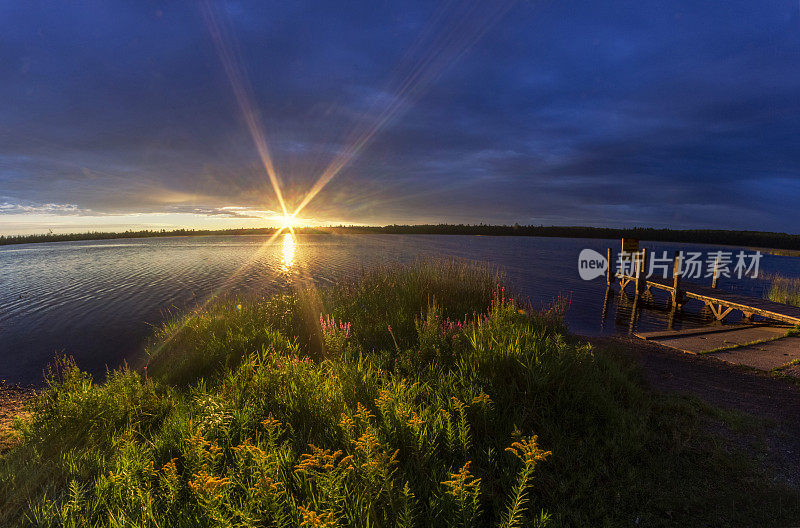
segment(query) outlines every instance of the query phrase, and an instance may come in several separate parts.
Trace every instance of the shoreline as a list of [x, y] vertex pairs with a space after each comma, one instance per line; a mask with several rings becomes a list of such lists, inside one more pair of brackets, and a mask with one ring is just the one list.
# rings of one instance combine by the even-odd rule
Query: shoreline
[[[774, 232], [695, 229], [676, 230], [649, 228], [603, 228], [579, 226], [489, 225], [441, 225], [342, 226], [320, 227], [293, 227], [292, 232], [299, 235], [321, 234], [326, 235], [350, 234], [452, 235], [473, 236], [508, 236], [602, 240], [617, 240], [623, 238], [632, 238], [648, 242], [660, 242], [738, 247], [795, 253], [800, 251], [800, 235]], [[240, 228], [238, 229], [210, 230], [176, 229], [169, 231], [142, 230], [138, 231], [18, 235], [0, 235], [0, 247], [25, 244], [154, 238], [221, 236], [265, 236], [280, 233], [285, 228]]]
[[14, 436], [13, 425], [15, 418], [19, 416], [24, 417], [28, 414], [25, 410], [25, 406], [36, 394], [37, 389], [29, 385], [25, 385], [8, 383], [4, 380], [0, 382], [0, 454], [5, 452], [16, 444], [16, 440]]

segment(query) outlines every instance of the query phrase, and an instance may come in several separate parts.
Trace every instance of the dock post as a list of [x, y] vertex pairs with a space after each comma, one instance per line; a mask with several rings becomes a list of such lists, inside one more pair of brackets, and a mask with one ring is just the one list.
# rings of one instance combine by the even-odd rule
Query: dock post
[[636, 323], [637, 319], [638, 311], [639, 296], [637, 294], [634, 298], [631, 308], [631, 314], [629, 322], [629, 335], [633, 334], [636, 327]]
[[679, 309], [681, 304], [682, 296], [680, 289], [682, 272], [681, 267], [682, 265], [680, 252], [676, 251], [673, 260], [673, 285], [672, 300], [674, 309]]
[[674, 328], [675, 317], [677, 312], [677, 306], [676, 304], [672, 304], [669, 311], [668, 315], [667, 324], [667, 330], [673, 330]]
[[717, 288], [718, 284], [719, 270], [718, 272], [719, 261], [719, 257], [717, 257], [714, 262], [713, 272], [712, 283], [711, 287], [713, 288]]
[[643, 293], [646, 285], [647, 265], [647, 248], [642, 248], [640, 253], [641, 257], [637, 270], [636, 291], [637, 296], [638, 294]]
[[607, 258], [608, 266], [606, 272], [607, 284], [608, 286], [612, 285], [614, 281], [613, 262], [612, 258], [613, 256], [612, 250], [609, 246], [607, 249]]
[[601, 322], [601, 328], [604, 328], [606, 321], [610, 304], [611, 304], [611, 298], [615, 292], [611, 286], [607, 286], [604, 297]]

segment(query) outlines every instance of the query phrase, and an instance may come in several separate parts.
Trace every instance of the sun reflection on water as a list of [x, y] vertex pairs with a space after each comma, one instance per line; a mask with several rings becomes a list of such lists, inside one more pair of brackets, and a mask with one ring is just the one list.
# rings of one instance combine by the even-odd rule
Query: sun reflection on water
[[283, 271], [289, 271], [294, 264], [295, 259], [296, 245], [295, 239], [293, 233], [286, 233], [283, 237], [282, 259]]

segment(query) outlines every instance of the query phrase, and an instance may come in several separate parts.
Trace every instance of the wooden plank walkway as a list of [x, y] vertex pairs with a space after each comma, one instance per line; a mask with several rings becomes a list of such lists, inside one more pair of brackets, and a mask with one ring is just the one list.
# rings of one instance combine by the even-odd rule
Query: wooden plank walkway
[[[800, 325], [800, 307], [779, 303], [764, 299], [739, 294], [718, 289], [719, 267], [719, 257], [714, 262], [711, 287], [682, 281], [682, 253], [676, 251], [672, 264], [672, 279], [646, 278], [649, 253], [645, 247], [638, 251], [638, 241], [623, 239], [621, 256], [629, 260], [631, 265], [629, 273], [614, 273], [612, 269], [613, 253], [611, 248], [607, 248], [606, 278], [609, 292], [613, 283], [618, 281], [622, 292], [629, 283], [633, 285], [635, 292], [633, 316], [635, 316], [635, 307], [640, 295], [657, 289], [669, 292], [671, 299], [671, 316], [689, 300], [694, 299], [703, 302], [720, 322], [733, 311], [737, 310], [742, 312], [746, 321], [751, 322], [754, 315], [793, 325]], [[635, 322], [632, 316], [631, 325]]]
[[[740, 310], [748, 319], [755, 315], [794, 325], [800, 324], [800, 308], [755, 297], [742, 295], [706, 286], [683, 282], [679, 283], [677, 299], [674, 282], [656, 278], [652, 278], [642, 281], [647, 289], [655, 288], [669, 292], [675, 302], [681, 307], [688, 299], [695, 299], [705, 303], [712, 311], [717, 319], [723, 320], [732, 310]], [[633, 276], [619, 274], [615, 274], [620, 283], [620, 288], [624, 289], [627, 284], [631, 283], [636, 284], [638, 278]]]

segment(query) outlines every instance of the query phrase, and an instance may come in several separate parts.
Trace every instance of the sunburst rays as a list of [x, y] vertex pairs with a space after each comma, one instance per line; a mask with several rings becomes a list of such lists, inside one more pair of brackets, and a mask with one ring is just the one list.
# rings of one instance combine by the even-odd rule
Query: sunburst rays
[[289, 215], [283, 196], [280, 179], [274, 165], [264, 132], [264, 128], [252, 99], [252, 88], [249, 82], [235, 46], [223, 18], [219, 16], [217, 12], [208, 1], [201, 3], [203, 15], [221, 62], [228, 78], [241, 112], [263, 165], [284, 215]]
[[436, 10], [398, 65], [382, 93], [387, 95], [376, 99], [348, 135], [345, 143], [314, 182], [291, 213], [283, 196], [281, 179], [274, 165], [253, 97], [253, 91], [240, 58], [237, 47], [225, 19], [208, 0], [201, 4], [204, 18], [243, 117], [285, 218], [295, 218], [369, 143], [383, 128], [413, 103], [445, 70], [459, 59], [495, 24], [508, 12], [517, 0], [502, 0], [495, 2], [476, 0], [457, 2], [450, 0]]
[[283, 215], [276, 218], [280, 227], [258, 250], [214, 291], [198, 310], [228, 291], [242, 274], [262, 258], [283, 234], [283, 246], [279, 256], [284, 272], [295, 274], [297, 281], [291, 283], [296, 286], [313, 284], [309, 278], [303, 276], [303, 264], [296, 261], [297, 243], [293, 229], [301, 223], [297, 216], [369, 143], [383, 128], [413, 103], [431, 83], [473, 46], [514, 4], [516, 0], [501, 0], [494, 2], [471, 0], [464, 2], [448, 1], [435, 12], [398, 65], [393, 76], [382, 93], [388, 95], [376, 99], [347, 136], [344, 144], [293, 209], [288, 206], [283, 191], [281, 178], [272, 157], [259, 113], [253, 97], [253, 90], [227, 20], [210, 1], [201, 2], [202, 14], [242, 116]]

